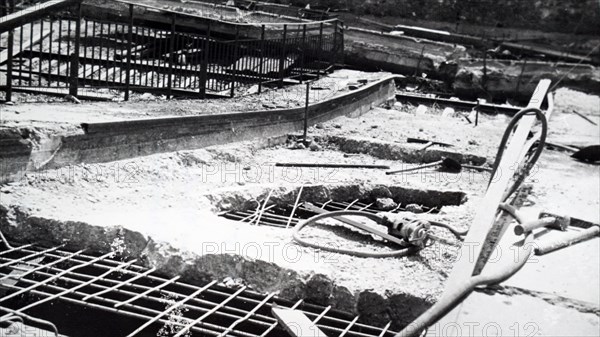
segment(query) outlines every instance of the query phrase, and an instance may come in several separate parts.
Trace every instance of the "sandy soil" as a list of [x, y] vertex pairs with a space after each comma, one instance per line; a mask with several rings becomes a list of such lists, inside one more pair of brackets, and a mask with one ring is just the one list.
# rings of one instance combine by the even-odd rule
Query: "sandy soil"
[[[23, 214], [40, 219], [55, 219], [61, 222], [74, 221], [104, 228], [119, 226], [142, 233], [154, 242], [146, 252], [151, 257], [150, 262], [172, 271], [181, 271], [171, 257], [183, 255], [183, 264], [223, 277], [230, 276], [243, 278], [259, 291], [282, 290], [282, 281], [267, 281], [274, 277], [268, 273], [241, 272], [228, 262], [229, 254], [243, 256], [248, 263], [268, 262], [273, 273], [297, 273], [305, 280], [321, 274], [333, 282], [331, 293], [323, 303], [351, 310], [358, 304], [346, 298], [373, 293], [384, 301], [382, 307], [389, 307], [406, 297], [417, 298], [416, 306], [433, 302], [439, 296], [456, 254], [456, 247], [439, 243], [425, 249], [415, 256], [374, 260], [321, 252], [291, 244], [289, 230], [243, 224], [218, 217], [215, 213], [234, 204], [253, 199], [263, 200], [272, 189], [275, 195], [289, 193], [300, 186], [349, 184], [399, 186], [435, 190], [458, 190], [466, 193], [468, 201], [462, 206], [444, 207], [439, 215], [431, 216], [462, 228], [468, 227], [489, 178], [486, 173], [468, 174], [438, 174], [427, 171], [409, 175], [387, 176], [380, 170], [349, 169], [339, 170], [332, 176], [332, 170], [295, 170], [293, 176], [288, 169], [273, 167], [274, 161], [374, 163], [398, 167], [402, 161], [376, 158], [367, 155], [345, 158], [335, 145], [323, 142], [320, 151], [289, 148], [288, 144], [264, 149], [251, 142], [195, 150], [155, 155], [99, 165], [84, 164], [62, 169], [28, 174], [22, 181], [2, 186], [0, 204], [7, 212], [4, 221], [17, 227]], [[407, 105], [395, 105], [392, 109], [376, 108], [359, 118], [353, 119], [344, 117], [311, 127], [310, 136], [335, 135], [408, 145], [403, 142], [405, 137], [433, 138], [454, 144], [457, 152], [472, 152], [487, 158], [492, 158], [507, 119], [503, 116], [480, 116], [480, 123], [476, 128], [457, 113], [443, 115], [439, 108], [416, 114], [423, 109]], [[562, 154], [548, 152], [541, 164], [543, 176], [533, 175], [544, 184], [536, 184], [534, 196], [529, 202], [552, 205], [565, 198], [564, 193], [574, 200], [561, 210], [572, 211], [579, 205], [589, 214], [600, 205], [597, 195], [592, 194], [600, 188], [597, 178], [598, 167], [574, 163]], [[582, 119], [570, 112], [575, 109], [597, 120], [599, 97], [559, 89], [551, 136], [571, 143], [570, 136], [589, 141], [598, 138], [598, 131], [587, 127], [584, 133], [573, 133]], [[103, 120], [135, 116], [143, 106], [153, 113], [179, 114], [171, 109], [178, 101], [166, 106], [160, 103], [108, 104], [108, 108], [98, 111], [99, 104], [81, 105], [87, 119], [92, 114]], [[306, 232], [311, 239], [340, 246], [382, 251], [388, 248], [365, 241], [352, 242], [317, 227]], [[577, 165], [586, 169], [585, 179], [570, 180], [570, 185], [563, 184], [564, 165]], [[185, 102], [180, 103], [198, 109], [199, 113], [218, 113], [210, 110], [221, 102]], [[211, 266], [198, 265], [196, 256], [220, 256], [224, 259]], [[31, 106], [15, 106], [27, 117], [44, 115]], [[340, 86], [346, 88], [350, 75], [338, 72]], [[72, 114], [63, 114], [72, 124], [81, 121]], [[253, 170], [260, 166], [262, 175], [257, 180]], [[412, 312], [412, 318], [424, 309], [426, 305]], [[228, 107], [243, 104], [233, 99]], [[288, 298], [293, 290], [285, 286]], [[315, 296], [315, 301], [323, 301], [323, 297]], [[126, 113], [123, 108], [136, 112]]]
[[[78, 104], [55, 100], [45, 103], [26, 103], [25, 100], [31, 95], [16, 94], [16, 104], [12, 106], [0, 106], [0, 125], [12, 125], [28, 127], [32, 126], [47, 130], [47, 132], [64, 134], [66, 129], [74, 133], [82, 132], [79, 123], [173, 116], [183, 116], [253, 111], [274, 109], [291, 108], [304, 106], [306, 95], [306, 85], [299, 84], [279, 89], [264, 88], [261, 94], [248, 93], [232, 99], [182, 100], [167, 101], [166, 97], [146, 94], [132, 96], [132, 102], [86, 102]], [[369, 81], [374, 81], [390, 74], [382, 72], [371, 73], [348, 70], [339, 70], [312, 83], [308, 102], [312, 103], [324, 100], [349, 91], [348, 84], [356, 84], [357, 79], [365, 79]], [[60, 110], [60, 114], [54, 113]]]

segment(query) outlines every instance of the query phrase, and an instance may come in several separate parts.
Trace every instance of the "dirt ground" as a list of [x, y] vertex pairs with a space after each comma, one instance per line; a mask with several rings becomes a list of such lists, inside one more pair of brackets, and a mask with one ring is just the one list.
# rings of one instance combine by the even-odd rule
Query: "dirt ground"
[[[138, 247], [148, 266], [157, 266], [164, 274], [182, 274], [191, 280], [208, 277], [244, 283], [261, 292], [277, 291], [286, 298], [307, 298], [313, 302], [360, 313], [361, 320], [382, 325], [391, 319], [397, 329], [415, 318], [439, 297], [457, 252], [457, 245], [436, 243], [413, 256], [399, 258], [367, 259], [319, 251], [291, 243], [291, 230], [236, 222], [216, 216], [221, 211], [245, 207], [250, 200], [264, 201], [270, 194], [273, 200], [294, 200], [301, 185], [306, 189], [305, 198], [342, 196], [350, 200], [378, 187], [414, 189], [434, 193], [456, 190], [465, 194], [465, 202], [457, 206], [443, 206], [439, 214], [430, 214], [423, 217], [452, 224], [463, 229], [468, 227], [484, 192], [490, 174], [467, 172], [455, 174], [424, 170], [411, 174], [385, 175], [384, 170], [354, 169], [290, 169], [273, 166], [277, 162], [381, 164], [396, 168], [413, 166], [415, 153], [426, 155], [444, 150], [484, 158], [488, 166], [494, 157], [508, 117], [480, 115], [477, 127], [467, 121], [461, 112], [396, 103], [392, 106], [375, 108], [358, 118], [341, 117], [310, 128], [309, 135], [316, 140], [315, 149], [295, 149], [293, 142], [265, 149], [252, 141], [196, 150], [161, 154], [102, 164], [82, 164], [60, 169], [27, 174], [23, 180], [0, 187], [0, 209], [2, 226], [10, 236], [25, 239], [24, 229], [53, 228], [52, 238], [36, 238], [50, 241], [61, 237], [77, 241], [78, 232], [67, 228], [98, 228], [109, 234], [116, 225], [128, 232], [143, 234], [138, 242], [128, 243], [130, 249]], [[231, 100], [112, 103], [86, 103], [81, 105], [37, 104], [20, 104], [2, 109], [2, 122], [11, 125], [68, 128], [68, 132], [78, 132], [79, 122], [131, 118], [245, 111], [302, 105], [302, 85]], [[574, 162], [563, 153], [547, 151], [533, 176], [534, 191], [527, 204], [553, 208], [565, 212], [584, 212], [588, 219], [598, 221], [598, 167]], [[560, 88], [555, 96], [556, 106], [552, 119], [550, 139], [571, 144], [598, 142], [599, 131], [571, 111], [575, 110], [598, 122], [600, 118], [600, 98]], [[313, 85], [312, 102], [348, 90], [348, 84], [362, 78], [375, 79], [383, 74], [339, 71]], [[320, 227], [305, 232], [310, 239], [327, 244], [364, 250], [385, 251], [390, 249], [365, 239], [353, 242]], [[598, 292], [573, 280], [564, 282], [576, 290], [558, 292], [563, 296], [593, 303]], [[344, 153], [362, 151], [341, 144], [339, 138], [350, 144], [355, 141], [362, 145], [383, 144], [394, 150], [344, 157]], [[572, 268], [585, 267], [588, 281], [598, 283], [597, 252], [585, 250], [590, 258]], [[406, 143], [406, 137], [415, 137], [451, 143], [453, 147], [446, 149], [435, 146], [419, 153], [420, 145]], [[549, 265], [542, 270], [526, 271], [536, 279], [548, 270], [561, 274], [555, 267]], [[554, 292], [557, 284], [547, 283], [540, 291]], [[515, 287], [532, 288], [531, 282], [522, 279]], [[454, 238], [443, 231], [435, 231], [452, 244]], [[60, 123], [52, 110], [60, 108]], [[584, 171], [572, 171], [574, 166]]]
[[[37, 127], [51, 133], [64, 134], [66, 129], [74, 133], [82, 132], [78, 124], [85, 122], [95, 122], [158, 117], [229, 113], [300, 107], [304, 106], [306, 97], [306, 85], [298, 84], [279, 89], [275, 88], [263, 88], [262, 94], [256, 94], [252, 92], [230, 99], [211, 99], [201, 100], [178, 99], [168, 102], [165, 96], [155, 96], [150, 94], [132, 95], [132, 102], [85, 102], [81, 104], [67, 103], [62, 99], [49, 99], [45, 96], [15, 93], [15, 106], [0, 106], [0, 125], [12, 126]], [[349, 85], [356, 85], [358, 79], [364, 79], [370, 82], [384, 77], [390, 74], [385, 72], [370, 73], [348, 70], [338, 70], [316, 81], [312, 82], [308, 102], [313, 103], [350, 91]], [[251, 90], [259, 90], [256, 86]]]

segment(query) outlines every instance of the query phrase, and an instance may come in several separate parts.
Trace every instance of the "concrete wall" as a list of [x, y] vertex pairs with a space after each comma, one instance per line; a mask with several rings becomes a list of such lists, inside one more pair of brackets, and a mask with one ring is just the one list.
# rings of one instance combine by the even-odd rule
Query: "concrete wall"
[[[84, 134], [69, 135], [53, 137], [53, 149], [44, 149], [43, 152], [53, 154], [46, 162], [44, 168], [56, 168], [79, 163], [96, 163], [113, 161], [166, 152], [194, 149], [234, 142], [257, 139], [263, 141], [268, 138], [283, 135], [301, 130], [304, 123], [304, 108], [195, 116], [136, 120], [103, 123], [83, 124]], [[395, 76], [390, 76], [339, 96], [309, 106], [309, 125], [329, 120], [342, 115], [356, 117], [395, 97]], [[0, 141], [0, 155], [1, 163], [0, 182], [18, 180], [24, 172], [35, 169], [31, 162], [40, 155], [25, 144], [19, 147], [19, 154], [14, 154], [14, 141], [6, 144]], [[30, 140], [21, 140], [26, 144]], [[13, 162], [16, 155], [19, 160]]]

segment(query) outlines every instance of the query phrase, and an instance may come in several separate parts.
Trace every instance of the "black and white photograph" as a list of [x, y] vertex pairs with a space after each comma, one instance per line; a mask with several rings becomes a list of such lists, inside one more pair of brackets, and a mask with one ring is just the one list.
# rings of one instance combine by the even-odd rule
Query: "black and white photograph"
[[600, 0], [0, 0], [0, 337], [600, 337]]

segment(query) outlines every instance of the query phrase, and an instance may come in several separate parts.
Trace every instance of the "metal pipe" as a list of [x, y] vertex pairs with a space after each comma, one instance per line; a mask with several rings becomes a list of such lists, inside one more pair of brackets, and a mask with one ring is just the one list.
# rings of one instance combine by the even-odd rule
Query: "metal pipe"
[[129, 96], [131, 75], [132, 47], [133, 31], [134, 9], [134, 5], [129, 3], [129, 12], [128, 29], [127, 52], [127, 64], [126, 68], [125, 89], [125, 95], [124, 100], [127, 101], [129, 100]]
[[321, 163], [276, 163], [275, 166], [280, 167], [313, 167], [336, 168], [353, 168], [376, 169], [389, 169], [390, 167], [386, 165], [380, 165], [358, 164], [343, 164]]
[[517, 235], [521, 235], [525, 233], [530, 232], [536, 229], [540, 228], [554, 225], [557, 221], [557, 219], [553, 217], [543, 217], [543, 218], [517, 225], [514, 229], [514, 233]]
[[581, 231], [573, 232], [565, 234], [561, 234], [561, 236], [553, 240], [549, 241], [537, 240], [535, 243], [536, 246], [535, 251], [535, 255], [545, 255], [570, 246], [596, 237], [600, 234], [600, 227], [594, 226]]
[[310, 85], [307, 81], [306, 86], [306, 91], [305, 104], [304, 117], [303, 138], [304, 142], [307, 142], [307, 135], [308, 123], [309, 105]]

